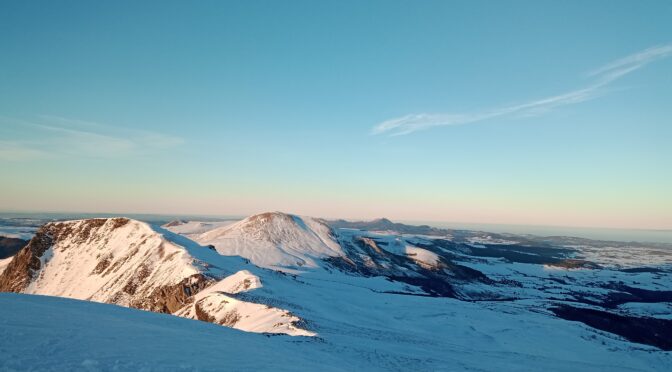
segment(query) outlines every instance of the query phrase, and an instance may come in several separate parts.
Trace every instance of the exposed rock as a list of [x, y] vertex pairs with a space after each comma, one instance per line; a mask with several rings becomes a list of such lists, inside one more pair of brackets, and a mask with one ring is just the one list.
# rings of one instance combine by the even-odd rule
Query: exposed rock
[[139, 302], [134, 303], [130, 306], [138, 308], [157, 312], [168, 313], [173, 313], [185, 306], [191, 301], [191, 297], [202, 290], [213, 284], [215, 280], [202, 274], [196, 274], [183, 280], [179, 283], [172, 286], [165, 286], [157, 289], [144, 300]]
[[28, 286], [33, 278], [35, 273], [40, 269], [42, 264], [40, 258], [52, 245], [54, 241], [53, 234], [53, 225], [46, 225], [39, 229], [36, 234], [25, 247], [17, 253], [0, 276], [0, 292], [20, 292]]

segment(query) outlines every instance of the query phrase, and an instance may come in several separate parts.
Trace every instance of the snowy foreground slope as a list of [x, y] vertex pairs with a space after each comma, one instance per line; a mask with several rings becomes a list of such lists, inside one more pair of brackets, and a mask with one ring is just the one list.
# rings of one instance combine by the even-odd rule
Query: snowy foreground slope
[[[291, 337], [271, 337], [239, 331], [207, 323], [177, 317], [104, 304], [52, 297], [5, 293], [0, 294], [0, 371], [171, 371], [256, 370], [260, 369], [286, 371], [299, 369], [308, 370], [341, 370], [332, 367], [339, 364], [330, 354], [320, 348], [304, 348]], [[343, 361], [345, 368], [353, 365]]]
[[[568, 323], [539, 314], [528, 314], [524, 309], [514, 306], [491, 309], [453, 299], [375, 294], [365, 289], [357, 289], [348, 296], [350, 302], [336, 301], [325, 295], [315, 299], [316, 308], [325, 318], [318, 319], [323, 325], [321, 338], [269, 337], [253, 333], [247, 333], [210, 324], [171, 316], [108, 305], [57, 298], [17, 294], [0, 294], [0, 354], [0, 370], [88, 371], [121, 370], [163, 371], [168, 370], [235, 370], [343, 370], [529, 371], [534, 370], [557, 371], [667, 371], [672, 362], [670, 354], [655, 352], [649, 347], [632, 347], [625, 342], [592, 332], [580, 324]], [[341, 297], [350, 291], [347, 287], [334, 284], [337, 288], [325, 286]]]
[[[666, 252], [661, 252], [657, 267], [649, 259], [644, 267], [631, 260], [625, 268], [608, 261], [588, 261], [582, 249], [520, 237], [413, 229], [388, 223], [380, 229], [334, 228], [319, 220], [273, 212], [255, 216], [228, 226], [213, 226], [211, 235], [195, 222], [152, 226], [137, 221], [97, 220], [91, 230], [82, 221], [48, 224], [31, 242], [5, 267], [0, 284], [16, 292], [72, 296], [83, 292], [97, 300], [131, 307], [146, 296], [133, 297], [139, 293], [160, 293], [149, 304], [170, 302], [171, 309], [134, 306], [214, 323], [203, 322], [109, 305], [22, 294], [0, 294], [0, 335], [0, 355], [11, 355], [0, 362], [0, 368], [57, 370], [78, 368], [84, 370], [223, 370], [341, 370], [604, 371], [666, 371], [672, 368], [670, 325], [671, 279]], [[106, 277], [137, 284], [131, 292], [127, 285], [107, 285], [95, 268], [109, 252], [114, 252], [108, 267], [120, 262]], [[141, 266], [150, 268], [141, 281], [132, 281]], [[272, 337], [228, 329], [222, 325], [252, 332], [281, 333]], [[598, 242], [572, 241], [572, 246], [591, 244], [593, 258]], [[213, 247], [192, 240], [208, 236]], [[164, 261], [168, 251], [181, 259]], [[32, 260], [29, 252], [44, 250]], [[179, 228], [180, 235], [165, 230]], [[73, 243], [82, 234], [88, 238]]]

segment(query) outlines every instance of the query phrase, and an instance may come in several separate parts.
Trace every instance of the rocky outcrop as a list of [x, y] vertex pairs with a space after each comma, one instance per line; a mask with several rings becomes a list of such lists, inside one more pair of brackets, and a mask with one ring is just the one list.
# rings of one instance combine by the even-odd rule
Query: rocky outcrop
[[188, 304], [192, 301], [195, 294], [215, 283], [215, 280], [199, 273], [184, 279], [179, 283], [174, 285], [161, 287], [158, 288], [145, 299], [135, 302], [131, 306], [137, 308], [156, 312], [169, 313], [174, 313]]
[[[73, 242], [83, 242], [99, 238], [93, 233], [95, 229], [105, 224], [109, 220], [102, 218], [86, 220], [79, 228], [74, 229], [71, 223], [61, 222], [54, 222], [46, 224], [40, 228], [26, 246], [17, 253], [0, 276], [0, 292], [22, 292], [30, 283], [36, 274], [42, 267], [48, 257], [43, 257], [48, 250], [61, 239], [66, 236], [72, 238]], [[112, 218], [111, 222], [113, 230], [122, 226], [130, 221], [126, 218]]]
[[24, 290], [32, 280], [35, 273], [41, 268], [42, 264], [40, 259], [43, 255], [52, 245], [54, 240], [52, 234], [51, 227], [46, 226], [39, 229], [36, 234], [25, 247], [18, 252], [0, 275], [0, 292], [20, 292]]
[[405, 243], [388, 241], [366, 236], [355, 235], [340, 236], [339, 241], [345, 252], [344, 256], [329, 257], [324, 260], [331, 266], [339, 270], [365, 276], [382, 276], [392, 280], [409, 284], [420, 288], [427, 294], [431, 296], [460, 298], [469, 299], [468, 295], [459, 291], [454, 284], [479, 282], [480, 283], [493, 283], [488, 277], [479, 271], [453, 262], [450, 256], [440, 249], [428, 246], [422, 246], [437, 257], [436, 262], [429, 264], [418, 260], [414, 254], [407, 253], [403, 254], [393, 252], [399, 251], [399, 246], [392, 249], [391, 244], [407, 244]]

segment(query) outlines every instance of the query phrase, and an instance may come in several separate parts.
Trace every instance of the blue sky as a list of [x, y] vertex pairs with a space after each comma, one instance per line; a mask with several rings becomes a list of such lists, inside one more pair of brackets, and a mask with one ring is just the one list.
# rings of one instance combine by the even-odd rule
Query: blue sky
[[277, 210], [327, 217], [366, 218], [385, 216], [396, 219], [494, 223], [653, 228], [672, 228], [672, 146], [672, 4], [668, 1], [563, 1], [460, 1], [208, 2], [15, 2], [0, 5], [0, 210], [171, 213], [235, 215]]

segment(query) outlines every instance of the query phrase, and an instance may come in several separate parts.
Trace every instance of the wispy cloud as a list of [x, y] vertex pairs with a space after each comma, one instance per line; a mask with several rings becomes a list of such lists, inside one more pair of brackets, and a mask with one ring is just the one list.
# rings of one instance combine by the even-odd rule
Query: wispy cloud
[[589, 73], [588, 76], [593, 78], [593, 82], [589, 85], [582, 88], [554, 96], [540, 99], [516, 105], [512, 105], [484, 111], [469, 113], [446, 113], [432, 114], [426, 113], [412, 114], [388, 120], [378, 124], [372, 128], [371, 133], [375, 135], [386, 134], [393, 136], [405, 135], [418, 131], [434, 127], [467, 124], [504, 116], [514, 115], [523, 116], [536, 116], [558, 107], [584, 102], [595, 98], [603, 94], [607, 85], [643, 67], [652, 62], [672, 55], [672, 43], [660, 46], [652, 47], [612, 62]]
[[109, 125], [54, 116], [42, 115], [31, 121], [0, 117], [1, 128], [0, 132], [4, 137], [0, 144], [0, 159], [7, 160], [28, 160], [32, 159], [65, 156], [97, 157], [102, 158], [122, 157], [148, 153], [176, 146], [183, 142], [180, 138], [150, 131], [116, 127]]
[[0, 141], [0, 160], [15, 161], [19, 161], [36, 159], [45, 157], [46, 154], [43, 151], [33, 148], [24, 142], [20, 141], [6, 141], [2, 140], [4, 141]]

